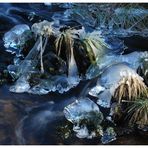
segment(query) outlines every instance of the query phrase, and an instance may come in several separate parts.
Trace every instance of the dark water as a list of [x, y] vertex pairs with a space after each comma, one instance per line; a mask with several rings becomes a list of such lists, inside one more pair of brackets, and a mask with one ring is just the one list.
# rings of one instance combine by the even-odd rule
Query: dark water
[[[86, 82], [82, 82], [75, 88], [64, 94], [52, 93], [42, 96], [26, 94], [17, 94], [9, 92], [9, 88], [10, 84], [6, 85], [2, 85], [0, 88], [0, 144], [101, 144], [99, 139], [96, 138], [91, 140], [79, 139], [74, 136], [68, 139], [64, 140], [61, 139], [57, 132], [57, 126], [65, 124], [66, 120], [63, 115], [63, 108], [67, 105], [74, 101], [81, 93], [83, 89], [88, 82], [87, 80]], [[62, 15], [66, 8], [60, 8], [58, 5], [46, 6], [43, 4], [21, 4], [14, 3], [12, 4], [0, 4], [0, 44], [1, 48], [0, 53], [0, 61], [1, 65], [0, 68], [0, 72], [8, 66], [12, 61], [13, 57], [10, 53], [6, 53], [4, 50], [2, 39], [4, 33], [9, 30], [15, 25], [24, 23], [30, 26], [34, 23], [45, 19], [49, 21], [53, 21], [52, 17], [54, 13], [58, 14], [57, 17]], [[122, 135], [116, 140], [108, 144], [148, 144], [147, 138], [148, 136], [141, 136], [138, 132], [134, 132], [127, 135]], [[130, 52], [141, 49], [144, 50], [148, 49], [148, 39], [146, 38], [133, 37], [124, 39], [125, 43], [128, 47], [126, 52]], [[72, 25], [79, 24], [73, 20], [65, 20], [60, 20], [61, 25], [67, 24]], [[122, 127], [120, 131], [124, 131]], [[35, 13], [35, 15], [31, 14]]]

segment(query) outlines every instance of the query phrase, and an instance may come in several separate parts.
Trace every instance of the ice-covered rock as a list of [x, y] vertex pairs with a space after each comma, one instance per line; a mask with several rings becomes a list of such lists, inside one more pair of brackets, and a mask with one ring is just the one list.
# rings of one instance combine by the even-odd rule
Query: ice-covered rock
[[101, 115], [101, 122], [102, 120], [102, 114], [99, 109], [98, 105], [93, 102], [93, 101], [88, 98], [82, 98], [78, 100], [77, 100], [71, 104], [66, 107], [65, 106], [64, 112], [65, 116], [67, 119], [68, 120], [73, 123], [78, 123], [83, 119], [90, 116], [90, 113], [93, 112], [97, 113]]
[[147, 51], [143, 52], [135, 52], [137, 51], [133, 52], [129, 54], [126, 55], [118, 56], [118, 61], [129, 63], [130, 67], [134, 69], [136, 71], [139, 66], [141, 63], [143, 58], [148, 58], [148, 52]]
[[[125, 77], [131, 77], [131, 76], [139, 79], [143, 80], [135, 71], [135, 70], [131, 68], [125, 63], [117, 63], [119, 64], [114, 64], [105, 69], [100, 76], [97, 82], [97, 85], [91, 89], [89, 94], [94, 96], [93, 94], [98, 98], [99, 98], [97, 102], [97, 103], [103, 107], [110, 107], [111, 104], [110, 103], [112, 96], [114, 96], [115, 91], [116, 89], [119, 85], [121, 80]], [[101, 87], [105, 88], [103, 92], [102, 93], [98, 93], [101, 91], [96, 89], [97, 88], [103, 88]], [[92, 91], [94, 93], [92, 94]]]
[[134, 71], [135, 70], [131, 68], [125, 63], [117, 63], [119, 64], [114, 64], [105, 69], [101, 75], [100, 79], [98, 80], [100, 85], [106, 87], [104, 88], [109, 89], [113, 86], [118, 85], [118, 83], [123, 77], [130, 76], [138, 76], [138, 74]]
[[30, 29], [28, 25], [24, 24], [22, 24], [14, 26], [11, 30], [5, 33], [3, 38], [4, 44], [5, 47], [8, 48], [7, 50], [11, 52], [17, 53], [18, 51], [25, 43], [31, 36]]
[[107, 67], [111, 66], [111, 65], [123, 62], [125, 62], [132, 68], [136, 71], [140, 65], [142, 61], [142, 59], [148, 57], [148, 53], [147, 51], [143, 52], [138, 52], [136, 51], [129, 54], [123, 55], [110, 54], [107, 54], [97, 61], [97, 64], [95, 66], [91, 66], [88, 70], [86, 75], [88, 79], [94, 78], [94, 77], [98, 76], [101, 72], [103, 70]]
[[[76, 136], [79, 138], [86, 138], [90, 139], [97, 136], [97, 132], [102, 132], [102, 131], [98, 125], [102, 122], [103, 118], [103, 114], [100, 111], [98, 106], [93, 101], [88, 98], [79, 98], [81, 99], [77, 100], [71, 104], [66, 107], [65, 106], [64, 112], [66, 119], [73, 123], [74, 124], [73, 129], [76, 133]], [[90, 130], [88, 126], [91, 124], [94, 127], [93, 131], [92, 129]]]

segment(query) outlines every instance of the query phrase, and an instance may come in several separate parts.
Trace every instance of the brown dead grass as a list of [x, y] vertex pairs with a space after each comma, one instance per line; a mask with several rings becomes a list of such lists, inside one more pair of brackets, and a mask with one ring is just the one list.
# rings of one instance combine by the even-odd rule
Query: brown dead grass
[[127, 100], [132, 101], [139, 97], [140, 97], [141, 94], [146, 94], [146, 96], [148, 96], [147, 89], [147, 87], [142, 80], [141, 77], [136, 76], [136, 77], [131, 76], [127, 76], [127, 77], [122, 78], [119, 83], [119, 85], [115, 91], [114, 96], [115, 99], [118, 100], [118, 101], [120, 104], [123, 98]]

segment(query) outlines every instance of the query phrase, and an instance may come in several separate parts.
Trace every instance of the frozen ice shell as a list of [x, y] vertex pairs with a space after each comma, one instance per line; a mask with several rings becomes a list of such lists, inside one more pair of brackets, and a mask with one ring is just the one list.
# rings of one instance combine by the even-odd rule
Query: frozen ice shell
[[3, 38], [4, 42], [4, 46], [7, 48], [11, 47], [12, 48], [18, 49], [18, 47], [19, 47], [25, 43], [25, 42], [28, 38], [25, 33], [25, 32], [30, 30], [29, 26], [25, 24], [19, 24], [21, 25], [17, 25], [14, 27], [9, 31], [5, 33]]
[[24, 60], [24, 61], [19, 63], [19, 66], [18, 64], [16, 65], [8, 65], [8, 67], [7, 68], [12, 77], [16, 79], [17, 78], [22, 75], [27, 74], [25, 73], [29, 73], [34, 70], [35, 66], [37, 62], [38, 61], [30, 60]]
[[125, 62], [132, 68], [136, 71], [138, 67], [139, 67], [141, 63], [141, 59], [148, 57], [148, 53], [147, 51], [143, 52], [136, 52], [136, 51], [129, 54], [123, 55], [107, 54], [97, 61], [97, 65], [93, 67], [92, 65], [88, 70], [86, 75], [88, 79], [94, 78], [95, 77], [99, 75], [101, 73], [99, 72], [105, 69], [105, 68], [114, 64], [120, 63], [123, 62], [123, 63]]
[[[111, 99], [114, 94], [114, 92], [118, 86], [120, 81], [123, 77], [129, 76], [136, 77], [140, 77], [135, 71], [135, 70], [131, 68], [124, 63], [117, 63], [119, 64], [114, 64], [109, 67], [105, 69], [98, 80], [96, 87], [92, 88], [95, 89], [96, 89], [96, 92], [94, 92], [95, 96], [99, 98], [97, 102], [100, 106], [109, 108], [110, 107]], [[102, 93], [98, 94], [97, 93], [97, 86], [99, 87], [100, 85], [104, 87], [105, 89]], [[93, 95], [92, 91], [91, 94], [92, 95]], [[99, 89], [98, 92], [100, 91]]]
[[[93, 102], [93, 101], [88, 98], [79, 98], [81, 99], [77, 100], [71, 104], [64, 108], [64, 112], [66, 119], [73, 123], [74, 124], [73, 129], [74, 132], [76, 132], [76, 136], [79, 138], [84, 138], [93, 139], [91, 138], [96, 137], [96, 132], [97, 130], [98, 132], [97, 126], [101, 123], [103, 119], [103, 115], [100, 111], [98, 105]], [[90, 122], [96, 126], [96, 130], [96, 131], [88, 131], [87, 124], [82, 122], [83, 120], [83, 119], [88, 121], [88, 123]]]
[[89, 95], [96, 97], [98, 97], [98, 96], [100, 93], [101, 92], [105, 90], [105, 88], [99, 85], [98, 85], [94, 87], [89, 91]]
[[78, 123], [87, 116], [90, 112], [101, 113], [97, 104], [96, 104], [91, 100], [88, 98], [82, 98], [79, 100], [77, 100], [71, 104], [64, 108], [64, 112], [66, 119], [73, 123]]

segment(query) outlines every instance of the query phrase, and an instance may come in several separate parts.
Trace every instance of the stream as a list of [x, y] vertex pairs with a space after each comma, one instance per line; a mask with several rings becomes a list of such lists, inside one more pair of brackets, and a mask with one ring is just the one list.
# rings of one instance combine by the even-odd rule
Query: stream
[[[12, 144], [10, 145], [24, 144], [51, 145], [90, 145], [101, 145], [100, 138], [86, 139], [78, 139], [73, 133], [70, 138], [64, 139], [62, 137], [58, 132], [58, 127], [62, 125], [63, 127], [67, 121], [64, 115], [63, 111], [65, 107], [73, 102], [81, 96], [85, 96], [87, 93], [87, 87], [94, 86], [97, 80], [93, 78], [93, 81], [87, 80], [82, 80], [77, 86], [62, 94], [60, 94], [57, 92], [51, 92], [45, 95], [36, 95], [25, 93], [13, 93], [9, 91], [9, 89], [13, 82], [9, 82], [0, 86], [0, 144], [5, 145]], [[67, 19], [67, 17], [63, 15], [66, 9], [65, 7], [59, 7], [59, 5], [53, 4], [55, 5], [35, 3], [31, 4], [25, 3], [26, 4], [20, 3], [6, 3], [2, 4], [1, 2], [0, 7], [0, 47], [1, 45], [0, 54], [0, 63], [2, 63], [0, 67], [0, 72], [8, 66], [12, 61], [14, 56], [10, 53], [5, 51], [4, 43], [2, 39], [5, 32], [9, 31], [13, 26], [20, 24], [26, 24], [30, 26], [39, 20], [55, 21], [59, 19], [61, 24], [68, 24], [72, 26], [80, 25], [76, 21]], [[124, 133], [116, 138], [118, 139], [107, 144], [111, 145], [144, 145], [148, 144], [147, 137], [148, 139], [148, 135], [144, 135], [139, 132], [131, 131], [122, 126], [117, 129], [118, 133]], [[136, 36], [123, 38], [122, 39], [127, 47], [124, 53], [125, 55], [134, 51], [148, 51], [148, 38], [144, 37]], [[73, 126], [70, 122], [68, 126]]]

